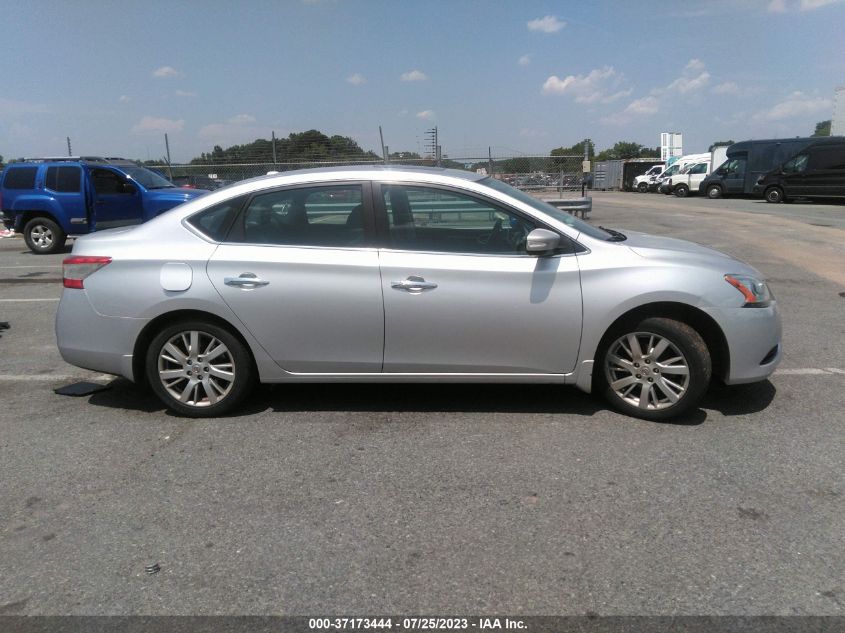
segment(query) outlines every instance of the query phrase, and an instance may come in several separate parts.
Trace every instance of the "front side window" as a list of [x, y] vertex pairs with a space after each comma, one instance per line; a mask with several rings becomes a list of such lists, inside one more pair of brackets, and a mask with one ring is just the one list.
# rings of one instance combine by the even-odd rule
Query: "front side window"
[[381, 186], [381, 193], [388, 219], [389, 243], [393, 248], [431, 252], [507, 254], [525, 254], [525, 243], [527, 234], [535, 228], [533, 223], [494, 204], [481, 199], [450, 191], [429, 187], [391, 184]]
[[34, 189], [37, 167], [8, 167], [4, 179], [4, 187], [8, 189]]
[[243, 223], [240, 229], [239, 241], [256, 244], [303, 246], [348, 247], [362, 246], [365, 242], [362, 187], [358, 185], [339, 185], [280, 190], [253, 196], [243, 214]]
[[47, 169], [45, 180], [45, 185], [47, 188], [57, 192], [79, 192], [81, 181], [81, 171], [79, 167], [73, 166], [52, 166]]
[[101, 169], [92, 169], [91, 175], [94, 188], [97, 195], [112, 195], [130, 193], [124, 190], [124, 180], [115, 173], [109, 170]]
[[786, 173], [801, 173], [805, 171], [807, 166], [808, 155], [804, 154], [801, 154], [786, 162], [783, 166], [783, 171]]
[[689, 173], [692, 174], [702, 174], [706, 173], [708, 165], [705, 163], [695, 164], [690, 170]]

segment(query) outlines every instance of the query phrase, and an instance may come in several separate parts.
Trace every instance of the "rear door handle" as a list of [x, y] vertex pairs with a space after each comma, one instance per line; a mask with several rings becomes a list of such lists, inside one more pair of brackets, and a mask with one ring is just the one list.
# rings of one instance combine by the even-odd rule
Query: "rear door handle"
[[421, 277], [411, 275], [404, 280], [391, 282], [391, 287], [398, 290], [404, 290], [414, 294], [418, 294], [424, 291], [432, 290], [438, 287], [436, 283], [427, 281]]
[[229, 286], [249, 289], [268, 285], [271, 282], [260, 279], [254, 273], [246, 272], [236, 277], [224, 277], [224, 284]]

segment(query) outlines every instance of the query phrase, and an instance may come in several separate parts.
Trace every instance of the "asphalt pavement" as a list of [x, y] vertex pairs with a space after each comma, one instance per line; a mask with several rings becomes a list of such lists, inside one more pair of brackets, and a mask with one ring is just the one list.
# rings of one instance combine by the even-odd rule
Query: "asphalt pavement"
[[[0, 240], [0, 319], [11, 325], [0, 337], [0, 614], [361, 614], [842, 615], [845, 610], [845, 441], [845, 205], [770, 205], [750, 200], [675, 199], [657, 194], [594, 193], [593, 224], [693, 239], [746, 259], [768, 276], [783, 313], [785, 356], [772, 380], [747, 387], [713, 387], [700, 408], [676, 423], [653, 423], [623, 417], [574, 387], [512, 385], [331, 385], [259, 387], [243, 411], [219, 420], [188, 420], [176, 417], [131, 383], [70, 367], [58, 357], [53, 331], [63, 257], [29, 254], [20, 238]], [[52, 390], [81, 379], [110, 387], [85, 397], [58, 396]]]

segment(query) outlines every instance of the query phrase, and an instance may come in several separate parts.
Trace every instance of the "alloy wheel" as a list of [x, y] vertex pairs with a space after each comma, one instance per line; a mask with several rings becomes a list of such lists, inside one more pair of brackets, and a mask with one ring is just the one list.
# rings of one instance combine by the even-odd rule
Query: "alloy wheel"
[[40, 249], [47, 249], [52, 246], [54, 239], [53, 234], [49, 227], [40, 224], [33, 227], [30, 232], [32, 242]]
[[236, 370], [233, 356], [229, 349], [222, 341], [208, 333], [196, 330], [191, 330], [178, 333], [169, 339], [159, 351], [157, 362], [158, 377], [166, 392], [175, 400], [190, 407], [206, 407], [217, 404], [229, 394], [235, 382]]

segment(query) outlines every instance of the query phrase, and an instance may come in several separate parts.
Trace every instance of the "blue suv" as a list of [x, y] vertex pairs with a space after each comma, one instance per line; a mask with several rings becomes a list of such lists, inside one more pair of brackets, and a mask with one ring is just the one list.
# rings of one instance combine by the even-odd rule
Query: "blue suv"
[[141, 223], [206, 192], [192, 188], [179, 188], [160, 175], [129, 160], [113, 158], [85, 157], [28, 159], [7, 165], [0, 181], [0, 209], [5, 226], [22, 233], [29, 248], [37, 254], [55, 253], [62, 249], [68, 236], [86, 234], [97, 230]]

